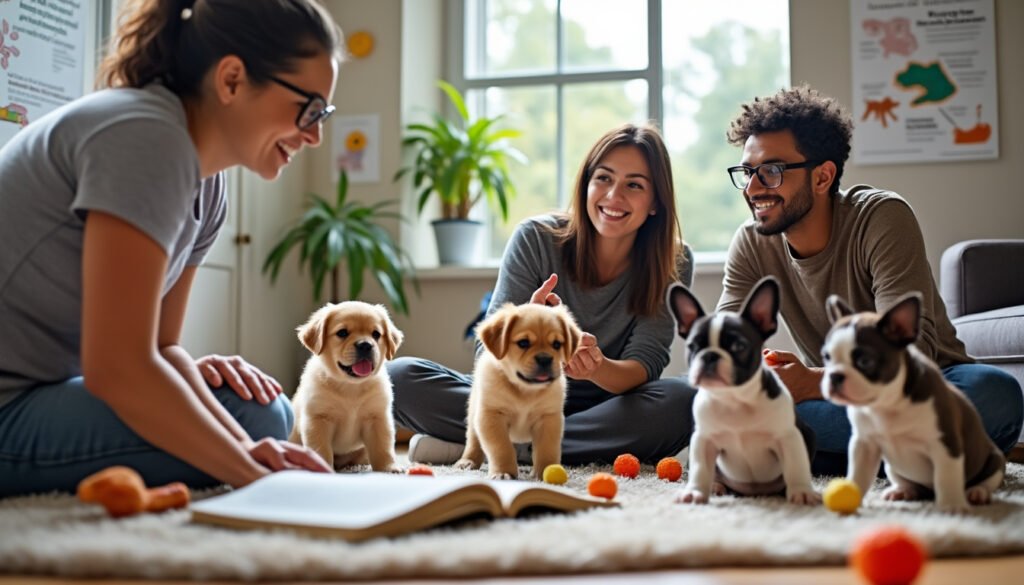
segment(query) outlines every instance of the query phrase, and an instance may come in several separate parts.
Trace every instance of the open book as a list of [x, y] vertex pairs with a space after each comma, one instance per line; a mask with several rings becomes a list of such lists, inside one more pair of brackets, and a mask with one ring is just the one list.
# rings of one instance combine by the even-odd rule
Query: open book
[[191, 521], [237, 528], [288, 528], [319, 536], [333, 536], [356, 541], [382, 536], [393, 536], [427, 528], [469, 516], [483, 514], [493, 517], [514, 517], [526, 510], [550, 510], [567, 512], [595, 507], [618, 506], [616, 502], [577, 493], [565, 488], [527, 481], [498, 481], [456, 476], [413, 476], [382, 473], [329, 474], [295, 470], [273, 473], [243, 488], [191, 504]]

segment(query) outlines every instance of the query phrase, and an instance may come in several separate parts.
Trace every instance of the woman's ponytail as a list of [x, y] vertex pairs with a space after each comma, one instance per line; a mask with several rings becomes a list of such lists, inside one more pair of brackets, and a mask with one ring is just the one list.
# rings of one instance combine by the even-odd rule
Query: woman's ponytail
[[276, 73], [294, 70], [296, 59], [327, 53], [341, 61], [342, 34], [328, 12], [315, 0], [133, 0], [126, 5], [120, 16], [118, 34], [111, 53], [100, 67], [100, 86], [138, 88], [159, 80], [180, 96], [194, 96], [199, 94], [202, 81], [207, 71], [224, 56], [236, 55], [245, 63], [248, 75], [256, 83], [266, 82]]

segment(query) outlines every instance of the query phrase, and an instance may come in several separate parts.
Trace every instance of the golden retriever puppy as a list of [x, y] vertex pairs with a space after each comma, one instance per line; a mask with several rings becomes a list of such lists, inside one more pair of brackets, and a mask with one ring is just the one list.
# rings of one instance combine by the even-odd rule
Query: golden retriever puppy
[[485, 454], [489, 465], [489, 477], [496, 479], [517, 478], [518, 466], [514, 443], [533, 442], [533, 475], [539, 478], [547, 465], [560, 463], [564, 419], [563, 408], [566, 395], [566, 382], [563, 369], [579, 345], [582, 333], [569, 312], [563, 305], [552, 307], [539, 304], [505, 305], [478, 325], [476, 332], [485, 349], [476, 362], [468, 405], [466, 447], [455, 467], [462, 469], [479, 469]]
[[298, 328], [298, 338], [312, 354], [306, 364], [293, 402], [296, 420], [289, 440], [311, 448], [336, 468], [368, 462], [374, 471], [399, 472], [394, 449], [395, 429], [392, 414], [393, 391], [391, 381], [383, 364], [393, 358], [404, 336], [394, 325], [384, 307], [357, 301], [347, 301], [336, 304], [329, 303], [312, 314], [308, 322]]

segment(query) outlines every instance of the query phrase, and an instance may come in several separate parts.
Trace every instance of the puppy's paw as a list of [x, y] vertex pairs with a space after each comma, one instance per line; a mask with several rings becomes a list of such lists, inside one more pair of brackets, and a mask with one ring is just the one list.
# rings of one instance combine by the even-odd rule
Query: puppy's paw
[[991, 503], [992, 492], [986, 486], [980, 485], [975, 485], [975, 486], [968, 488], [966, 492], [966, 497], [970, 504], [975, 505], [986, 505]]
[[950, 498], [950, 499], [936, 500], [936, 508], [943, 513], [952, 514], [966, 514], [970, 512], [970, 508], [966, 500], [962, 498]]
[[695, 504], [706, 504], [709, 500], [708, 495], [698, 489], [687, 487], [680, 491], [675, 498], [676, 503]]
[[466, 458], [462, 458], [457, 461], [453, 464], [453, 467], [460, 470], [473, 470], [479, 468], [479, 464], [470, 459]]
[[725, 485], [720, 482], [716, 481], [712, 483], [711, 490], [711, 496], [722, 496], [727, 495], [727, 489]]
[[791, 503], [801, 505], [817, 505], [822, 503], [822, 496], [812, 488], [808, 486], [790, 489], [787, 489], [787, 500]]
[[883, 491], [882, 498], [887, 501], [909, 501], [918, 499], [918, 495], [915, 489], [894, 485]]
[[[402, 467], [396, 463], [391, 464], [386, 466], [379, 471], [396, 474], [404, 473], [405, 470]], [[378, 471], [377, 469], [373, 471]]]
[[499, 480], [512, 480], [517, 479], [517, 473], [510, 473], [498, 471], [496, 470], [488, 475], [488, 479]]

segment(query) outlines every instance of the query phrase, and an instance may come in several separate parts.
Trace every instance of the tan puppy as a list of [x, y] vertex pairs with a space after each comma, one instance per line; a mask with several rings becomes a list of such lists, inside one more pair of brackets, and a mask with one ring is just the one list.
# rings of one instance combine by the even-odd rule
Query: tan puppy
[[565, 306], [552, 307], [540, 304], [506, 305], [477, 326], [477, 335], [485, 348], [476, 363], [468, 405], [466, 449], [455, 467], [463, 469], [478, 469], [486, 455], [491, 479], [510, 479], [518, 477], [518, 466], [514, 443], [533, 442], [533, 475], [539, 478], [547, 465], [560, 463], [564, 418], [563, 410], [566, 392], [563, 364], [569, 361], [579, 344], [582, 333]]
[[348, 301], [336, 304], [328, 304], [313, 313], [308, 322], [298, 328], [298, 338], [312, 354], [305, 366], [298, 389], [293, 399], [296, 421], [289, 440], [308, 446], [336, 468], [369, 462], [374, 471], [399, 472], [394, 447], [395, 430], [392, 414], [393, 387], [383, 362], [393, 358], [403, 338], [402, 332], [397, 329], [383, 306], [356, 301]]

